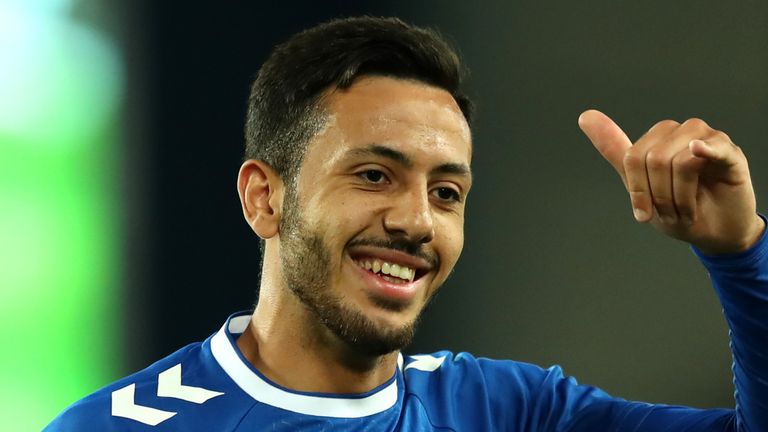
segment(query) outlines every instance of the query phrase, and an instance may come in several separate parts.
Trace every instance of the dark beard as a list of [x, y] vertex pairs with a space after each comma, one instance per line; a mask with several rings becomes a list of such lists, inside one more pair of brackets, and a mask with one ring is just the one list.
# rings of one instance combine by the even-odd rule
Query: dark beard
[[[288, 287], [325, 327], [355, 351], [366, 356], [381, 356], [403, 348], [412, 342], [418, 318], [398, 328], [383, 328], [359, 311], [347, 306], [339, 295], [329, 292], [330, 268], [330, 253], [320, 234], [310, 229], [302, 220], [297, 200], [292, 193], [287, 192], [283, 217], [280, 224], [281, 246], [281, 264], [284, 278]], [[380, 304], [381, 307], [394, 307], [394, 305]]]

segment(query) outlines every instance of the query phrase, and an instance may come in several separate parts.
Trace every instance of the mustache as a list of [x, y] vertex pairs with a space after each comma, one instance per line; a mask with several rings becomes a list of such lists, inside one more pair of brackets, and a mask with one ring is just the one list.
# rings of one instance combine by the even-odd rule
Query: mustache
[[368, 238], [363, 238], [355, 239], [348, 243], [348, 247], [359, 246], [369, 246], [395, 250], [425, 260], [434, 268], [438, 267], [440, 263], [438, 256], [432, 251], [424, 247], [423, 243], [410, 240], [404, 237], [390, 237], [386, 239]]

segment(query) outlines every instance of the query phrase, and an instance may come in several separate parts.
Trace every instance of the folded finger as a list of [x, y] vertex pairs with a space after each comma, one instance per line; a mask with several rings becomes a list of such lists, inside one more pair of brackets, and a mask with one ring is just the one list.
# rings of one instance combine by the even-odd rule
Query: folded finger
[[673, 176], [672, 181], [674, 202], [679, 216], [684, 223], [691, 224], [697, 219], [696, 215], [697, 207], [697, 195], [699, 179], [699, 174], [703, 166], [707, 164], [707, 159], [695, 156], [689, 148], [685, 148], [675, 155], [672, 161], [672, 166]]
[[677, 220], [678, 216], [673, 195], [673, 169], [672, 162], [674, 155], [674, 149], [660, 147], [650, 149], [646, 154], [646, 166], [651, 197], [652, 204], [656, 212], [663, 222], [669, 223], [673, 223]]
[[639, 222], [648, 222], [653, 216], [653, 208], [645, 161], [645, 152], [637, 150], [634, 147], [626, 153], [623, 161], [627, 190], [629, 194], [635, 219]]
[[[635, 219], [640, 222], [646, 222], [652, 219], [654, 215], [655, 186], [658, 190], [662, 205], [672, 202], [671, 197], [671, 169], [670, 164], [671, 156], [667, 155], [663, 144], [669, 135], [680, 125], [676, 121], [666, 120], [656, 124], [631, 147], [626, 151], [623, 162], [625, 172], [627, 189], [632, 203]], [[675, 214], [673, 204], [671, 209], [664, 207], [666, 214]], [[651, 158], [649, 167], [648, 161], [649, 154]], [[650, 184], [653, 177], [654, 185]]]

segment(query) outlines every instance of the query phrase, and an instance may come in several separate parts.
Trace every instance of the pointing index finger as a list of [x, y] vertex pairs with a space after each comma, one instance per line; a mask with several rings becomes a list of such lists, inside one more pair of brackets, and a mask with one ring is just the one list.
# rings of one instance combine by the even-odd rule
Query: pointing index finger
[[626, 187], [626, 178], [624, 168], [624, 157], [626, 152], [633, 144], [622, 129], [611, 119], [600, 111], [594, 110], [587, 110], [579, 116], [578, 123], [580, 127], [603, 157], [611, 164], [621, 177]]

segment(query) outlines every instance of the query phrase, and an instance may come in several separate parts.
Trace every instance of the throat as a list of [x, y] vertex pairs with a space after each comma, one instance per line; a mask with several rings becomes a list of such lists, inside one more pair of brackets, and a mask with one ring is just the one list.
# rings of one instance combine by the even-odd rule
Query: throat
[[395, 352], [382, 356], [370, 356], [359, 353], [319, 323], [309, 324], [312, 320], [304, 321], [304, 325], [280, 329], [271, 326], [267, 329], [255, 324], [253, 319], [236, 341], [237, 346], [247, 361], [271, 382], [294, 391], [342, 394], [358, 394], [368, 392], [387, 382], [395, 372], [399, 353]]

